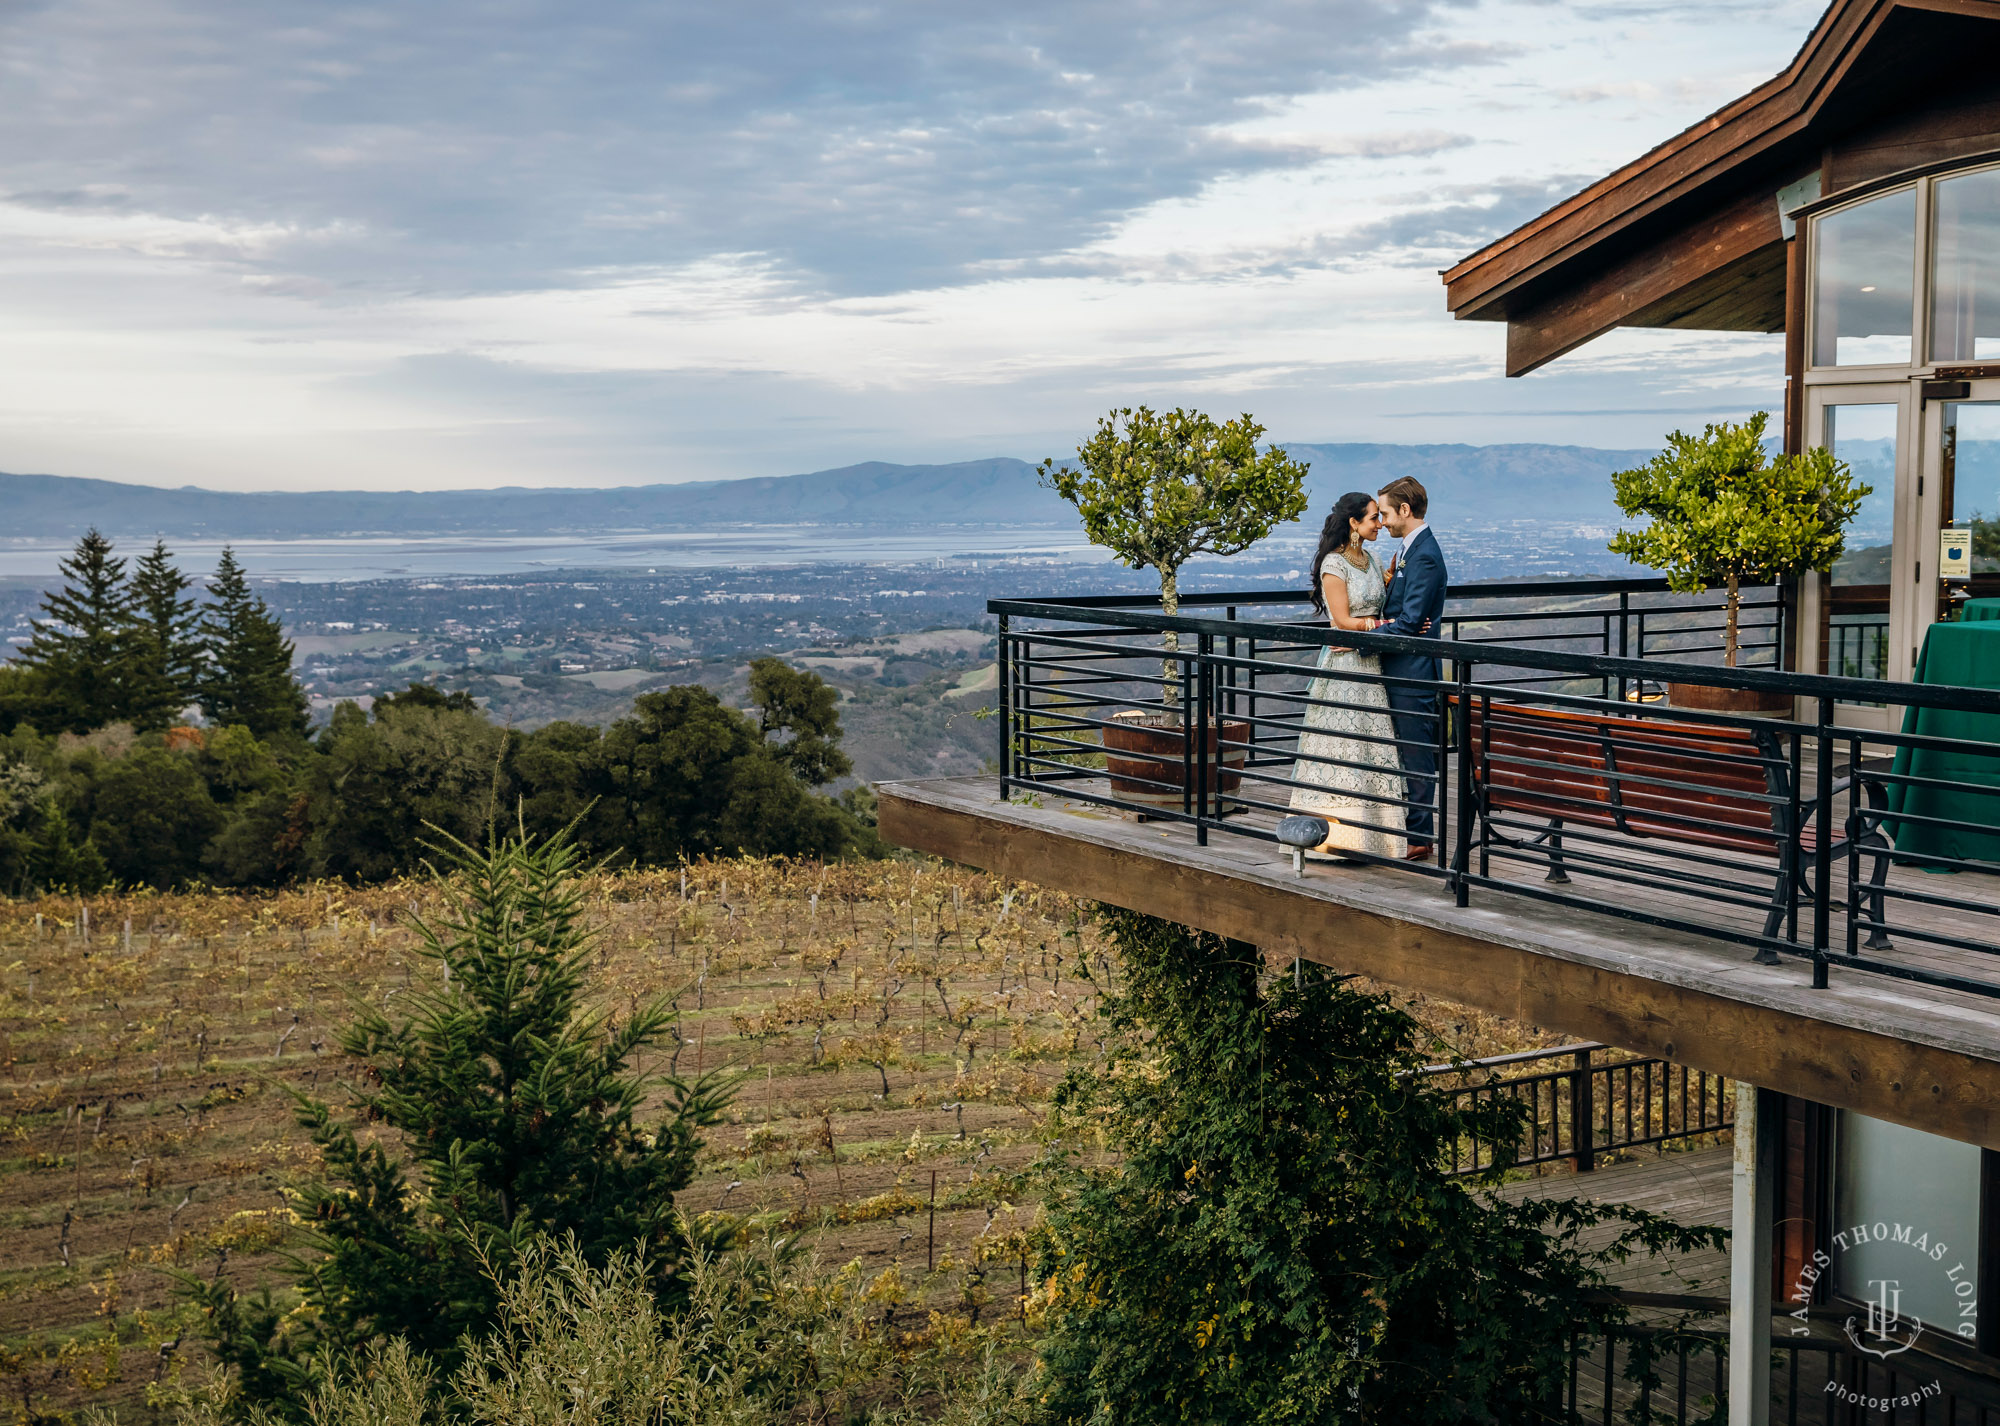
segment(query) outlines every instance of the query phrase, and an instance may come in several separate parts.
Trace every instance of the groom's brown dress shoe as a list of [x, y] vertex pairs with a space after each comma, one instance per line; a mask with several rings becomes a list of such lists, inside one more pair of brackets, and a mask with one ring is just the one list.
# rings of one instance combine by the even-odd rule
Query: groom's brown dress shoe
[[1429, 859], [1433, 854], [1433, 847], [1429, 845], [1413, 845], [1407, 847], [1403, 858], [1409, 860], [1422, 860]]

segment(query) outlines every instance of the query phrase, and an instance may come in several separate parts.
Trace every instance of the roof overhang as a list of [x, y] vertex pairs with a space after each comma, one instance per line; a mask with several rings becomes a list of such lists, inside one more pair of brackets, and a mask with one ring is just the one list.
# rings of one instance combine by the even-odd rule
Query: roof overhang
[[1457, 318], [1508, 323], [1507, 374], [1522, 375], [1616, 326], [1775, 332], [1787, 328], [1787, 228], [1778, 195], [1802, 206], [1833, 139], [1935, 95], [1989, 62], [2000, 36], [2000, 0], [1834, 0], [1790, 66], [1765, 84], [1442, 273], [1449, 308]]

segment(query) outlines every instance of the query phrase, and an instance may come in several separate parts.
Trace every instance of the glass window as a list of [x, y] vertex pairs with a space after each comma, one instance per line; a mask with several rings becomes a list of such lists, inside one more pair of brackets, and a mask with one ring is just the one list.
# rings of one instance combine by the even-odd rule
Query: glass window
[[1966, 525], [1973, 531], [1972, 552], [1974, 574], [2000, 573], [2000, 403], [1950, 403], [1943, 408], [1943, 435], [1941, 457], [1943, 523], [1948, 526]]
[[1912, 187], [1819, 217], [1815, 225], [1814, 366], [1885, 364], [1909, 365], [1912, 359], [1916, 193]]
[[[1835, 1231], [1849, 1230], [1848, 1242], [1834, 1241], [1834, 1281], [1842, 1294], [1861, 1303], [1880, 1299], [1886, 1286], [1903, 1314], [1918, 1317], [1928, 1332], [1971, 1339], [1976, 1327], [1976, 1299], [1966, 1292], [1977, 1280], [1980, 1235], [1980, 1151], [1977, 1147], [1843, 1111], [1840, 1122]], [[1941, 1260], [1914, 1250], [1910, 1243], [1919, 1233], [1946, 1250]], [[1876, 1237], [1878, 1222], [1890, 1231]], [[1907, 1240], [1896, 1237], [1898, 1228], [1907, 1230]], [[1864, 1227], [1866, 1237], [1851, 1230]]]
[[1935, 362], [2000, 359], [2000, 170], [1988, 170], [1938, 182], [1934, 194], [1932, 355]]
[[1857, 480], [1872, 487], [1846, 532], [1845, 548], [1832, 573], [1833, 592], [1829, 616], [1826, 672], [1837, 677], [1886, 679], [1893, 537], [1898, 408], [1896, 404], [1841, 404], [1825, 408], [1823, 442], [1835, 457], [1849, 464]]

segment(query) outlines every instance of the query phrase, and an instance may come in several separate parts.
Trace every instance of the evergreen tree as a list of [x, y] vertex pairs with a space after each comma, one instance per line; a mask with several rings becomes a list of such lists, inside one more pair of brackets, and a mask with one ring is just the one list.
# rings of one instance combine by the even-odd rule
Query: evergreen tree
[[814, 672], [791, 667], [773, 656], [752, 661], [749, 676], [750, 701], [760, 711], [760, 729], [768, 741], [774, 733], [781, 735], [775, 751], [801, 783], [814, 788], [849, 774], [853, 764], [839, 746], [842, 734], [838, 711], [839, 692]]
[[[217, 1354], [237, 1370], [246, 1399], [294, 1417], [313, 1353], [348, 1352], [395, 1335], [450, 1367], [461, 1352], [461, 1334], [484, 1332], [496, 1320], [501, 1282], [539, 1238], [566, 1236], [592, 1265], [637, 1251], [650, 1266], [655, 1294], [668, 1301], [688, 1247], [673, 1199], [692, 1179], [701, 1128], [716, 1121], [729, 1099], [724, 1081], [714, 1073], [692, 1083], [635, 1068], [636, 1056], [672, 1033], [675, 1015], [663, 1000], [633, 1007], [619, 1024], [583, 1004], [596, 933], [585, 925], [577, 850], [560, 838], [542, 844], [504, 843], [480, 854], [462, 846], [445, 848], [444, 912], [416, 926], [435, 976], [396, 998], [397, 1018], [366, 1005], [341, 1037], [341, 1048], [361, 1063], [348, 1116], [301, 1096], [298, 1117], [320, 1149], [330, 1176], [296, 1191], [298, 1213], [311, 1227], [294, 1270], [304, 1307], [284, 1311], [269, 1298], [239, 1299], [224, 1281], [188, 1277], [185, 1289], [206, 1311]], [[388, 1140], [356, 1138], [365, 1123], [399, 1130], [400, 1156]], [[641, 1125], [647, 1096], [664, 1088], [663, 1119]]]
[[245, 726], [259, 738], [302, 738], [309, 726], [309, 703], [291, 668], [294, 648], [264, 601], [250, 590], [243, 570], [226, 546], [208, 588], [212, 601], [202, 618], [202, 635], [208, 666], [200, 687], [200, 706], [211, 723]]
[[1450, 1172], [1455, 1148], [1472, 1137], [1496, 1144], [1495, 1164], [1511, 1164], [1525, 1124], [1521, 1105], [1496, 1098], [1466, 1107], [1419, 1070], [1437, 1050], [1402, 1009], [1324, 972], [1272, 976], [1257, 948], [1128, 912], [1106, 912], [1127, 989], [1105, 1000], [1115, 1037], [1107, 1065], [1073, 1071], [1058, 1090], [1056, 1123], [1066, 1142], [1110, 1148], [1055, 1171], [1037, 1297], [1048, 1318], [1040, 1396], [1053, 1422], [1188, 1423], [1339, 1423], [1344, 1426], [1436, 1426], [1537, 1421], [1567, 1375], [1570, 1342], [1597, 1336], [1624, 1315], [1607, 1293], [1602, 1266], [1636, 1253], [1719, 1247], [1722, 1230], [1686, 1227], [1627, 1206], [1540, 1199], [1508, 1204], [1486, 1191], [1504, 1175], [1498, 1167], [1468, 1182]]
[[197, 698], [202, 670], [201, 630], [195, 600], [187, 595], [193, 584], [182, 572], [161, 540], [134, 565], [131, 583], [135, 622], [132, 640], [130, 718], [142, 730], [163, 727], [178, 721], [183, 710]]
[[132, 716], [130, 671], [134, 618], [134, 600], [125, 580], [125, 560], [113, 557], [112, 543], [92, 527], [59, 567], [65, 582], [61, 591], [44, 595], [40, 605], [46, 617], [32, 621], [33, 635], [19, 661], [40, 676], [39, 709], [26, 719], [45, 733], [64, 731], [82, 733]]

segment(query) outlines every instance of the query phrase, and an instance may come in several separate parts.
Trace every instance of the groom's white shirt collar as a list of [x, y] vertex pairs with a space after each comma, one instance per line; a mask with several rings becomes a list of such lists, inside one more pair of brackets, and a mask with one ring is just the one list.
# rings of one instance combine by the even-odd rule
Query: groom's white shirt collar
[[1405, 534], [1402, 538], [1402, 545], [1405, 550], [1409, 549], [1417, 537], [1428, 528], [1427, 523], [1419, 519]]

